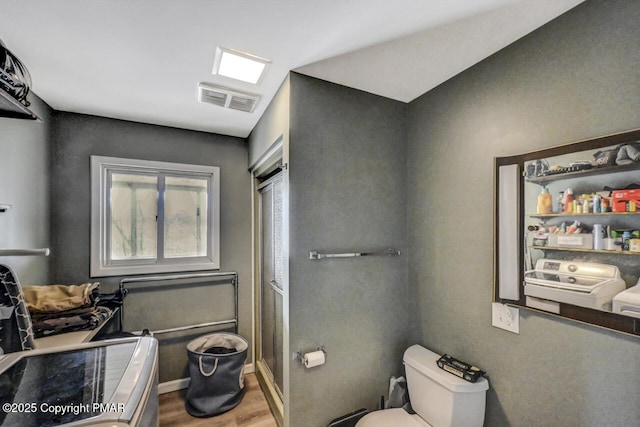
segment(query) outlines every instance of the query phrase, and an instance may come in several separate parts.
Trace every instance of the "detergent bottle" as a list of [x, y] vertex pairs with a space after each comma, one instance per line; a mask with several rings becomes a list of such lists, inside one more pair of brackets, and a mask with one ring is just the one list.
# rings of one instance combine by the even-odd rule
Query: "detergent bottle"
[[553, 212], [552, 203], [552, 197], [547, 188], [543, 186], [541, 194], [538, 196], [537, 207], [537, 214], [549, 214]]

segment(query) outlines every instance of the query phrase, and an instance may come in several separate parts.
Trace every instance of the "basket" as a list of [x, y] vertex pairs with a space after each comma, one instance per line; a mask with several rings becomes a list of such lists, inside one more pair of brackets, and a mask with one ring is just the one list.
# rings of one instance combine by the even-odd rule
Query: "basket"
[[231, 410], [241, 402], [244, 394], [244, 367], [247, 359], [248, 345], [247, 340], [238, 335], [230, 333], [215, 333], [199, 337], [188, 343], [187, 347], [189, 363], [190, 381], [186, 396], [186, 409], [189, 414], [196, 417], [205, 417], [217, 415]]

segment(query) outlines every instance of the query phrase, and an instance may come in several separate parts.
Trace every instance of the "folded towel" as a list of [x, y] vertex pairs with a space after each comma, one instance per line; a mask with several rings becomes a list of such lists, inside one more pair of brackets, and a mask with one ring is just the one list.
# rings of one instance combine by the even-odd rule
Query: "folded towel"
[[87, 283], [80, 285], [57, 285], [35, 286], [24, 286], [23, 291], [28, 308], [32, 315], [39, 313], [59, 313], [94, 306], [99, 293], [99, 282], [94, 283]]
[[90, 309], [85, 313], [68, 316], [54, 317], [46, 319], [34, 319], [33, 323], [34, 333], [37, 338], [50, 335], [75, 331], [84, 330], [89, 330], [94, 329], [102, 324], [112, 315], [112, 311], [105, 307], [96, 307]]

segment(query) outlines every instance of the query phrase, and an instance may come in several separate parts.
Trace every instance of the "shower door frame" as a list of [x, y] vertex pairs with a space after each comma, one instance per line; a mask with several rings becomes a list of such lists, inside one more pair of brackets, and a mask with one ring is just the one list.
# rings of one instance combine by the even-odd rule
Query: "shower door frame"
[[255, 281], [255, 313], [255, 369], [256, 375], [279, 426], [283, 426], [285, 409], [284, 405], [286, 384], [289, 364], [285, 355], [287, 351], [288, 333], [283, 329], [282, 367], [283, 371], [283, 390], [279, 389], [269, 366], [263, 361], [262, 312], [263, 307], [262, 300], [263, 274], [263, 222], [262, 189], [270, 185], [277, 179], [282, 180], [284, 218], [283, 223], [283, 242], [284, 282], [282, 288], [283, 328], [286, 329], [288, 294], [288, 267], [287, 263], [288, 257], [288, 218], [287, 211], [288, 201], [287, 172], [285, 167], [276, 173], [269, 174], [268, 178], [262, 180], [256, 177], [255, 182], [256, 208], [255, 227], [256, 231], [255, 238], [256, 245], [255, 250], [255, 264], [256, 268]]

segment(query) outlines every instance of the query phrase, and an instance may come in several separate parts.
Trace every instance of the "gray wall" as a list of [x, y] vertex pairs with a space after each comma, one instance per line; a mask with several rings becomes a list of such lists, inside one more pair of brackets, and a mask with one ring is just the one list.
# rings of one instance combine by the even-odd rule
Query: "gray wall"
[[290, 111], [290, 86], [289, 77], [287, 77], [280, 87], [269, 105], [248, 138], [249, 142], [249, 166], [255, 166], [258, 162], [266, 160], [261, 158], [272, 145], [277, 140], [282, 136], [284, 151], [283, 155], [285, 164], [288, 160], [287, 155], [287, 148], [289, 143]]
[[[406, 121], [407, 105], [293, 73], [291, 77], [291, 120], [289, 156], [290, 206], [290, 351], [307, 351], [324, 344], [327, 352], [326, 365], [307, 370], [298, 363], [292, 363], [290, 370], [290, 426], [318, 427], [327, 425], [330, 420], [361, 407], [375, 408], [380, 396], [388, 389], [389, 376], [401, 374], [401, 355], [407, 343], [407, 266], [405, 217], [406, 195]], [[309, 260], [309, 251], [332, 252], [382, 250], [399, 247], [404, 253], [399, 257], [367, 257], [347, 259]]]
[[[489, 372], [490, 384], [486, 426], [636, 426], [640, 411], [636, 401], [640, 388], [640, 342], [635, 338], [521, 309], [520, 336], [491, 327], [493, 216], [493, 158], [640, 127], [640, 115], [640, 8], [634, 0], [589, 1], [413, 102], [409, 106], [295, 74], [291, 77], [290, 168], [291, 188], [290, 351], [306, 350], [324, 343], [328, 353], [326, 365], [309, 371], [292, 363], [289, 382], [291, 426], [323, 426], [334, 417], [361, 406], [374, 408], [378, 396], [386, 392], [388, 376], [401, 373], [400, 360], [403, 348], [414, 342], [477, 363]], [[65, 113], [56, 114], [52, 175], [52, 240], [48, 236], [48, 130], [50, 109], [42, 105], [35, 108], [45, 119], [44, 124], [0, 118], [1, 161], [0, 203], [14, 203], [14, 210], [0, 216], [0, 245], [39, 246], [51, 244], [53, 251], [51, 276], [44, 265], [19, 264], [23, 282], [74, 282], [88, 279], [89, 199], [89, 154], [199, 163], [203, 158], [223, 167], [222, 201], [229, 197], [234, 201], [223, 208], [222, 269], [241, 272], [241, 333], [250, 336], [251, 255], [250, 178], [246, 170], [247, 150], [241, 139]], [[354, 250], [395, 246], [403, 250], [401, 258], [308, 261], [309, 250]]]
[[[0, 118], [0, 204], [11, 204], [13, 208], [4, 213], [0, 213], [0, 248], [42, 248], [50, 246], [49, 227], [49, 206], [50, 202], [49, 187], [50, 130], [52, 109], [31, 92], [28, 99], [31, 103], [30, 109], [40, 117], [42, 121], [37, 121], [8, 118]], [[39, 285], [48, 283], [48, 259], [44, 257], [1, 257], [0, 262], [9, 266], [15, 271], [23, 285]]]
[[640, 392], [640, 341], [636, 338], [520, 309], [520, 336], [491, 327], [493, 216], [493, 157], [530, 151], [640, 127], [640, 5], [634, 0], [589, 1], [411, 103], [409, 108], [408, 185], [409, 202], [407, 209], [410, 254], [409, 275], [413, 305], [411, 339], [436, 351], [450, 353], [486, 368], [491, 384], [485, 425], [492, 426], [637, 426], [640, 412], [637, 398]]
[[[90, 210], [90, 155], [97, 155], [217, 166], [221, 167], [221, 203], [220, 271], [235, 271], [239, 273], [240, 292], [239, 333], [251, 340], [252, 334], [251, 200], [251, 179], [246, 167], [248, 152], [245, 139], [70, 113], [56, 113], [54, 123], [52, 166], [52, 248], [52, 279], [59, 283], [76, 284], [89, 279]], [[173, 326], [219, 320], [217, 311], [228, 312], [229, 303], [234, 300], [212, 297], [203, 290], [202, 298], [211, 298], [210, 318], [194, 318], [189, 302], [194, 294], [180, 293], [176, 297], [156, 298], [152, 304], [147, 304], [146, 297], [130, 294], [125, 301], [125, 313], [143, 312], [165, 313], [166, 317], [172, 317]], [[186, 376], [186, 351], [183, 341], [194, 336], [179, 340], [172, 336], [166, 339], [176, 349], [169, 355], [161, 356], [161, 382]], [[114, 289], [121, 278], [99, 278], [105, 291]], [[198, 330], [195, 334], [204, 334], [207, 330]]]

